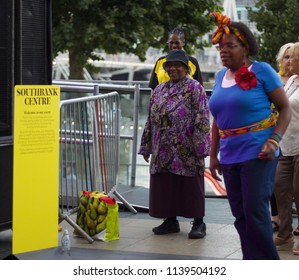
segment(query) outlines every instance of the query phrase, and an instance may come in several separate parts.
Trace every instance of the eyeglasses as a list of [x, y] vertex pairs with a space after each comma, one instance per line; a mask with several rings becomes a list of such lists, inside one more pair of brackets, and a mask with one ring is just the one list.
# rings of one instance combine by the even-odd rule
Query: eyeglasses
[[215, 48], [219, 51], [223, 50], [224, 46], [225, 47], [229, 50], [232, 50], [238, 47], [239, 46], [241, 45], [237, 44], [227, 43], [227, 44], [215, 46], [217, 47]]

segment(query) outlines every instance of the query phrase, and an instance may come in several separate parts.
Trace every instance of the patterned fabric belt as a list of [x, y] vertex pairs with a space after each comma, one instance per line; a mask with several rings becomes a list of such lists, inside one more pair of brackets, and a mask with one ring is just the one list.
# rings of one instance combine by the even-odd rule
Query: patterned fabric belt
[[273, 113], [266, 118], [258, 122], [251, 124], [250, 125], [238, 128], [221, 130], [219, 128], [219, 134], [220, 138], [226, 138], [250, 132], [258, 131], [263, 130], [272, 126], [275, 125], [275, 124], [277, 120], [277, 115], [276, 115]]

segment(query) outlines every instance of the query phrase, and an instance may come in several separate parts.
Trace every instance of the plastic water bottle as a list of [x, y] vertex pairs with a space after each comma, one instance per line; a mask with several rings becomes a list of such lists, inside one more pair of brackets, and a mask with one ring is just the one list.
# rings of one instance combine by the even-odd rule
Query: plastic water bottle
[[70, 256], [71, 244], [69, 233], [67, 229], [65, 229], [63, 235], [61, 239], [61, 246], [62, 252], [67, 252], [68, 256], [69, 254]]

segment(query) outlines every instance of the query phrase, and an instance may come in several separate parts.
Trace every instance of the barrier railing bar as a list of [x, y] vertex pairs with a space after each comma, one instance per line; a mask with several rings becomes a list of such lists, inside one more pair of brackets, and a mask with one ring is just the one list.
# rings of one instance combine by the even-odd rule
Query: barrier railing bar
[[133, 137], [132, 152], [132, 156], [131, 163], [132, 161], [131, 172], [131, 180], [130, 185], [131, 187], [135, 186], [136, 180], [136, 172], [137, 152], [137, 147], [138, 127], [138, 114], [139, 110], [140, 94], [140, 85], [138, 84], [135, 85], [134, 96], [134, 103], [133, 126]]

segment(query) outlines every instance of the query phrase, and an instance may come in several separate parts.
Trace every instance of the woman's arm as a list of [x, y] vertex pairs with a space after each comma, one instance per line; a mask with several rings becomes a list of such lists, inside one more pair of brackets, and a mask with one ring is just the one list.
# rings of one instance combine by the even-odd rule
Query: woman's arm
[[211, 141], [210, 158], [210, 171], [214, 179], [219, 180], [217, 181], [222, 181], [220, 177], [217, 175], [222, 175], [221, 167], [220, 164], [219, 160], [217, 156], [218, 156], [220, 142], [220, 138], [217, 125], [215, 120], [214, 118], [212, 125], [212, 137]]
[[192, 135], [192, 140], [194, 147], [194, 152], [196, 157], [200, 160], [208, 156], [209, 155], [210, 147], [210, 113], [208, 105], [208, 99], [205, 90], [199, 83], [192, 80], [196, 85], [191, 93], [192, 107], [191, 105], [192, 114], [194, 125], [194, 131]]
[[[285, 92], [283, 88], [281, 87], [276, 89], [269, 93], [269, 97], [270, 99], [273, 103], [278, 112], [279, 113], [278, 118], [274, 132], [282, 136], [285, 132], [287, 128], [291, 118], [291, 111], [287, 97]], [[276, 146], [276, 144], [270, 141], [266, 141], [262, 147], [261, 151], [258, 156], [261, 159], [268, 160], [272, 160], [275, 156], [276, 150], [278, 147], [278, 142]]]
[[148, 114], [146, 122], [144, 128], [141, 138], [141, 142], [138, 154], [142, 155], [145, 161], [148, 162], [149, 162], [150, 155], [152, 152], [152, 143], [151, 139], [152, 135], [151, 116], [151, 108], [153, 104], [153, 98], [154, 90], [151, 91], [151, 92], [148, 109]]

